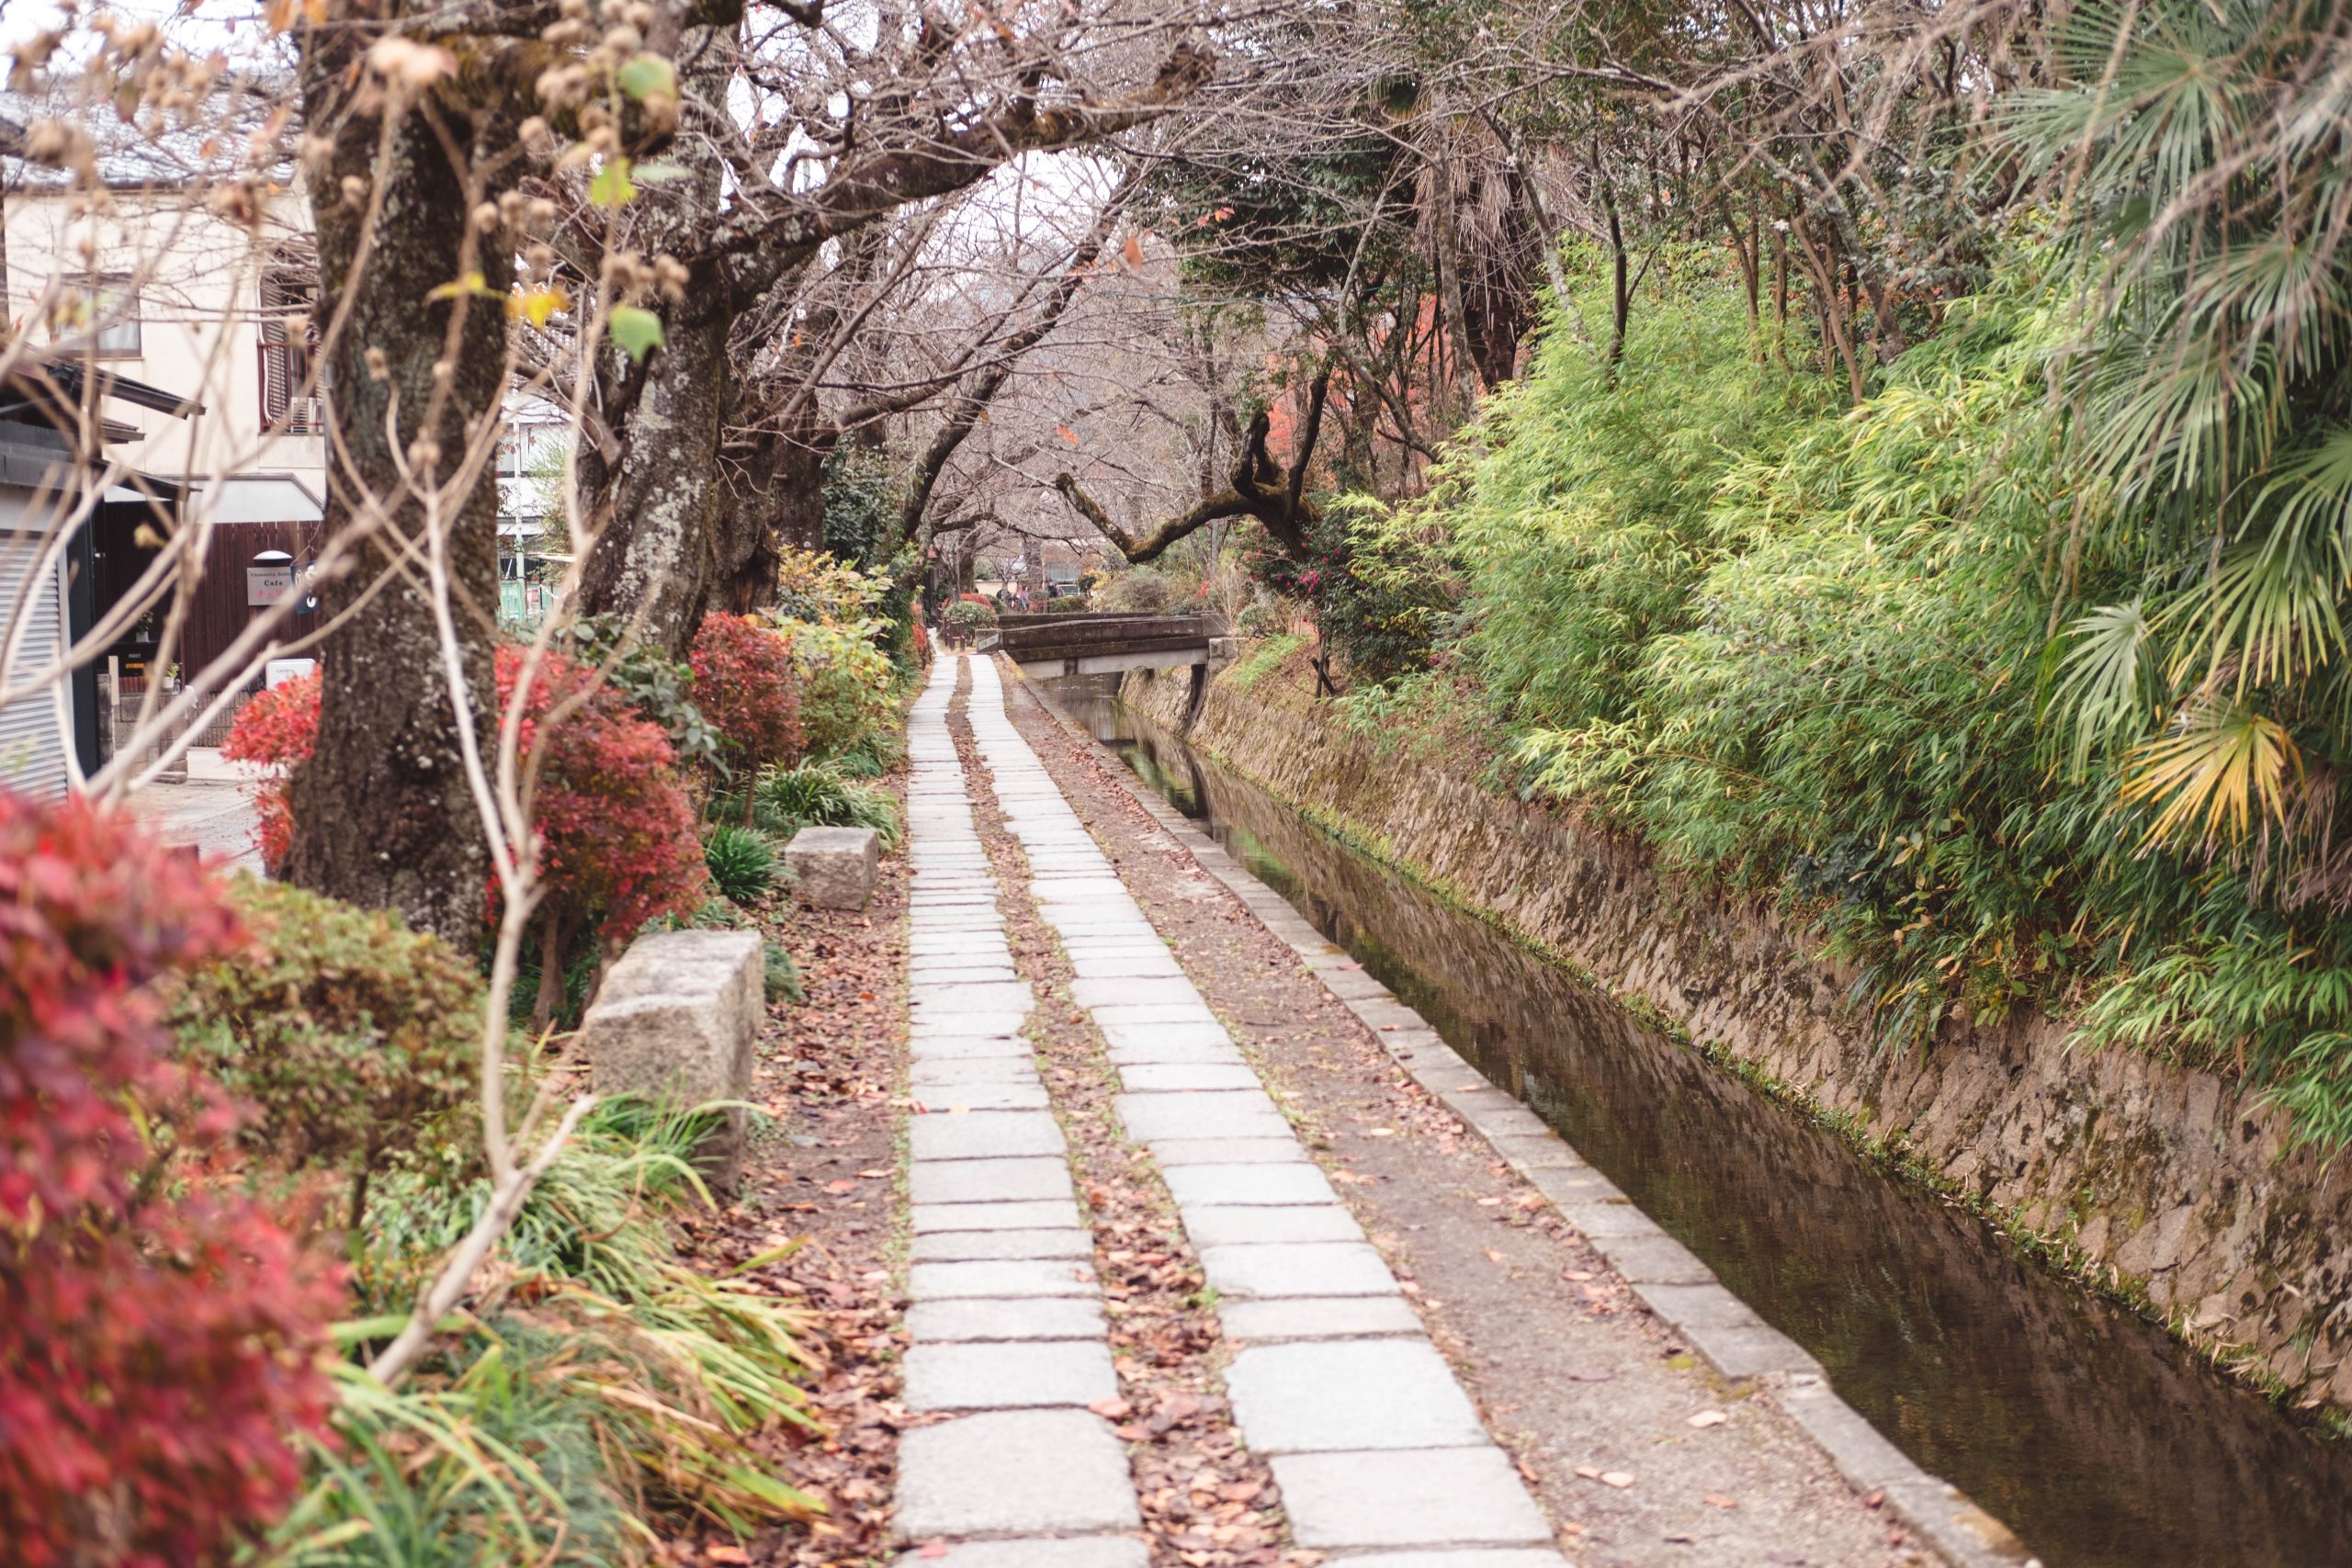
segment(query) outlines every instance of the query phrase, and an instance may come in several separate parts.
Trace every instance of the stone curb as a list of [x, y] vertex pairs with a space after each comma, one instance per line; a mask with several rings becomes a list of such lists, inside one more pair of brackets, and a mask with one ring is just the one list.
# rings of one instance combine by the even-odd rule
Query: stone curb
[[1776, 1403], [1860, 1495], [1883, 1494], [1885, 1506], [1959, 1568], [2039, 1568], [2011, 1531], [1952, 1485], [1920, 1468], [1833, 1391], [1819, 1362], [1788, 1337], [1766, 1325], [1712, 1273], [1516, 1099], [1495, 1087], [1441, 1039], [1434, 1029], [1309, 924], [1291, 905], [1133, 775], [1118, 756], [1015, 667], [1012, 675], [1051, 716], [1110, 761], [1110, 775], [1173, 840], [1295, 952], [1307, 970], [1367, 1028], [1406, 1071], [1481, 1136], [1513, 1170], [1544, 1194], [1649, 1306], [1726, 1379], [1742, 1382], [1777, 1375]]

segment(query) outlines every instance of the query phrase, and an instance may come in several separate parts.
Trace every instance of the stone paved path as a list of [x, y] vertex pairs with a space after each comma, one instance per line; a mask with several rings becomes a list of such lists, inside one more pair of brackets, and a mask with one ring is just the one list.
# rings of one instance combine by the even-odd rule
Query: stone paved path
[[912, 1073], [916, 1095], [952, 1089], [963, 1114], [916, 1117], [911, 1142], [914, 1238], [906, 1397], [910, 1411], [957, 1411], [954, 1420], [908, 1432], [901, 1449], [898, 1529], [906, 1540], [954, 1540], [948, 1568], [1141, 1568], [1147, 1560], [1126, 1460], [1109, 1424], [1086, 1407], [1117, 1393], [1087, 1233], [1073, 1199], [1063, 1138], [1021, 1031], [1033, 996], [1015, 974], [946, 716], [959, 668], [969, 663], [968, 718], [1007, 824], [1024, 848], [1037, 910], [1056, 931], [1078, 976], [1072, 997], [1100, 1026], [1123, 1084], [1116, 1109], [1127, 1134], [1159, 1163], [1213, 1289], [1231, 1357], [1227, 1384], [1244, 1438], [1271, 1462], [1298, 1544], [1362, 1568], [1561, 1568], [1548, 1524], [1404, 1299], [1396, 1280], [1301, 1145], [1290, 1125], [1004, 713], [1000, 677], [989, 660], [940, 660], [910, 724]]

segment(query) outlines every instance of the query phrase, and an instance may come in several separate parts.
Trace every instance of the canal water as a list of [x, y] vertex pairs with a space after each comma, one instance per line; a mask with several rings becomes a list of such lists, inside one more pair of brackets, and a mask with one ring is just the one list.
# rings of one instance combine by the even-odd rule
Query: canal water
[[2157, 1327], [2018, 1257], [2004, 1238], [1964, 1210], [1869, 1161], [1827, 1130], [1636, 1021], [1575, 978], [1333, 839], [1263, 792], [1191, 752], [1179, 739], [1114, 702], [1107, 681], [1055, 682], [1056, 698], [1118, 751], [1133, 771], [1396, 991], [1496, 1084], [1516, 1094], [1657, 1222], [1709, 1263], [1729, 1289], [1822, 1360], [1839, 1393], [1925, 1468], [1952, 1482], [2011, 1527], [2049, 1568], [2345, 1568], [2352, 1563], [2352, 1446], [2311, 1431], [2206, 1367]]

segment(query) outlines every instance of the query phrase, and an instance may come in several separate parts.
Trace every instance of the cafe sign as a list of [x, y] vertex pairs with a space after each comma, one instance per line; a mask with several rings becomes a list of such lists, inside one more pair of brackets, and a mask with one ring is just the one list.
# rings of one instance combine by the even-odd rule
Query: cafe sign
[[247, 604], [249, 607], [259, 607], [276, 604], [292, 596], [296, 590], [296, 567], [291, 556], [286, 552], [274, 550], [258, 553], [246, 569]]

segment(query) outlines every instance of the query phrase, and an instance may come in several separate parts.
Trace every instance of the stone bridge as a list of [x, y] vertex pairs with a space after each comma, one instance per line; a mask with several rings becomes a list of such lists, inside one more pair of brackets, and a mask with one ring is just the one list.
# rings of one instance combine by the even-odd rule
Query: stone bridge
[[1211, 660], [1213, 639], [1221, 639], [1223, 628], [1213, 619], [1195, 615], [1069, 613], [1003, 615], [995, 634], [979, 638], [980, 651], [1003, 651], [1035, 679], [1133, 671], [1208, 665]]

